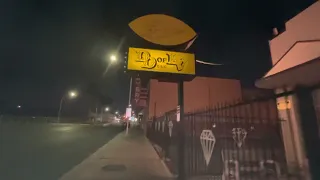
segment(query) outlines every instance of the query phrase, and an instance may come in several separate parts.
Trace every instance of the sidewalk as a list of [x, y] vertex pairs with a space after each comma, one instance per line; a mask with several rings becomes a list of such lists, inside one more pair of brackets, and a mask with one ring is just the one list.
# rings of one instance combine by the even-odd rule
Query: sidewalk
[[118, 135], [108, 143], [99, 149], [93, 154], [60, 178], [60, 180], [172, 180], [174, 179], [157, 154], [148, 140], [144, 136], [142, 131], [134, 128], [131, 128], [127, 137], [124, 132]]

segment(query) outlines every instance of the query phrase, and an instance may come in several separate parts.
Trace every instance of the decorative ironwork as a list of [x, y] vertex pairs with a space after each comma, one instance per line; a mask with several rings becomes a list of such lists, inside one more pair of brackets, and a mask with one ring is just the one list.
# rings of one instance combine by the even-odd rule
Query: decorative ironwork
[[[265, 179], [271, 178], [279, 180], [280, 177], [289, 180], [304, 180], [296, 175], [292, 179], [287, 176], [287, 167], [281, 128], [286, 121], [280, 121], [278, 115], [276, 103], [276, 99], [266, 99], [257, 99], [253, 101], [230, 104], [220, 104], [213, 108], [186, 114], [184, 116], [183, 123], [185, 143], [185, 166], [188, 177], [206, 176], [215, 177], [223, 177], [224, 180], [242, 180]], [[176, 108], [163, 116], [155, 119], [154, 123], [157, 124], [157, 128], [148, 130], [147, 137], [154, 143], [161, 146], [173, 172], [175, 172], [178, 164], [177, 148], [178, 142], [180, 137], [177, 132], [181, 124], [176, 121]], [[160, 125], [165, 122], [165, 131], [159, 131]], [[169, 128], [167, 133], [166, 128]]]
[[200, 141], [205, 159], [207, 165], [207, 167], [210, 162], [212, 153], [215, 145], [216, 141], [215, 137], [211, 130], [203, 130], [200, 136]]
[[164, 134], [165, 130], [165, 119], [162, 123], [162, 131]]
[[241, 147], [245, 141], [245, 140], [247, 136], [247, 131], [243, 128], [233, 128], [232, 131], [233, 136], [232, 136], [236, 144], [240, 149]]
[[156, 130], [160, 131], [161, 127], [161, 123], [162, 122], [158, 121], [158, 127], [157, 125], [158, 129]]
[[171, 137], [172, 136], [173, 122], [171, 121], [169, 121], [168, 126], [169, 136]]

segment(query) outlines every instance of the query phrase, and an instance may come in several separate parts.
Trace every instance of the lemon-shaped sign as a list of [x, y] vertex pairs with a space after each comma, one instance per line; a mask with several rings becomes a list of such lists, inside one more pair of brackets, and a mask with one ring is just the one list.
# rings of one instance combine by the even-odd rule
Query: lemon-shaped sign
[[144, 39], [152, 43], [166, 46], [170, 46], [179, 45], [188, 42], [196, 36], [196, 32], [188, 25], [182, 21], [176, 18], [167, 15], [161, 14], [149, 14], [151, 15], [146, 15], [138, 18], [129, 23], [129, 27], [139, 36]]

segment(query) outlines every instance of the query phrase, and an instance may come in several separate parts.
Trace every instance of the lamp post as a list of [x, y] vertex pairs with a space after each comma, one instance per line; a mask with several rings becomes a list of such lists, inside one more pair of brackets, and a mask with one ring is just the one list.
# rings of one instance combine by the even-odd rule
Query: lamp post
[[[116, 63], [117, 59], [117, 55], [115, 54], [109, 54], [107, 55], [106, 55], [104, 59], [107, 61], [111, 61], [110, 62], [107, 66], [102, 76], [104, 77], [108, 71], [110, 67], [110, 64], [115, 63]], [[98, 105], [96, 102], [96, 110], [95, 119], [97, 118], [98, 112]], [[103, 108], [99, 108], [101, 109], [100, 115], [101, 113], [101, 120], [102, 122], [103, 115]], [[109, 109], [107, 106], [104, 111], [107, 111], [105, 112], [109, 111]]]
[[[62, 106], [64, 100], [66, 96], [66, 94], [64, 94], [61, 99], [60, 102], [58, 114], [57, 122], [60, 123], [60, 118]], [[67, 95], [67, 97], [69, 97], [71, 99], [75, 98], [76, 96], [77, 98], [77, 94], [78, 95], [76, 91], [69, 91]]]

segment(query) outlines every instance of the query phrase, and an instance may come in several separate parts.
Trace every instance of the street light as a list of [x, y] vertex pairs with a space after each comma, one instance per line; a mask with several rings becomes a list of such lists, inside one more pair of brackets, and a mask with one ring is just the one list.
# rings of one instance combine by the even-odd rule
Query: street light
[[117, 111], [114, 113], [118, 115], [120, 113]]
[[[58, 114], [58, 118], [57, 122], [60, 123], [60, 119], [61, 111], [64, 98], [65, 100], [66, 94], [64, 94], [61, 99], [60, 102], [60, 104]], [[68, 93], [67, 92], [68, 98], [72, 99], [77, 97], [78, 94], [77, 91], [70, 91]]]
[[106, 61], [110, 61], [111, 63], [108, 64], [108, 65], [103, 73], [103, 78], [105, 75], [108, 71], [110, 67], [110, 64], [112, 64], [116, 62], [117, 60], [117, 56], [114, 54], [110, 54], [112, 55], [106, 55], [105, 59]]
[[70, 99], [71, 98], [75, 98], [77, 96], [77, 92], [74, 91], [70, 91], [69, 94]]
[[22, 107], [19, 105], [16, 107], [20, 109]]
[[115, 62], [117, 59], [117, 57], [115, 55], [111, 55], [110, 58], [111, 62]]
[[107, 113], [109, 111], [109, 107], [106, 107], [105, 110]]

